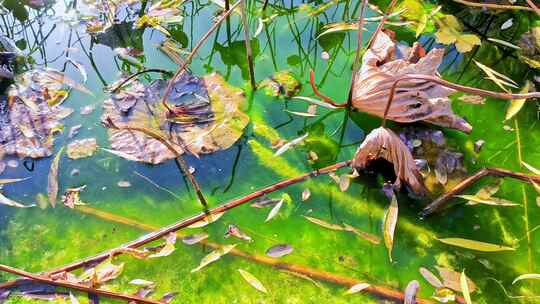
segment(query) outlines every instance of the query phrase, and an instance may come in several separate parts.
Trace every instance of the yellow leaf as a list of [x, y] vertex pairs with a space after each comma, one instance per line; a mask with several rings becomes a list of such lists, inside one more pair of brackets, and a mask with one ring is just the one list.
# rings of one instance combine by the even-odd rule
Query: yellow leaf
[[444, 238], [440, 239], [437, 239], [441, 242], [450, 245], [464, 248], [478, 251], [487, 252], [513, 251], [515, 251], [515, 248], [513, 248], [496, 244], [487, 243], [479, 241], [471, 240], [460, 238]]
[[251, 286], [260, 291], [264, 293], [268, 293], [266, 289], [260, 281], [254, 276], [250, 273], [241, 269], [238, 269], [238, 270], [241, 275]]
[[[524, 106], [526, 99], [514, 99], [516, 100], [511, 100], [507, 110], [506, 113], [505, 120], [508, 120], [515, 116], [522, 108]], [[530, 83], [528, 80], [520, 93], [529, 93]]]
[[387, 210], [385, 214], [383, 222], [384, 234], [383, 234], [385, 246], [387, 247], [387, 249], [390, 261], [391, 262], [393, 261], [392, 256], [392, 251], [394, 239], [394, 235], [396, 226], [398, 219], [398, 204], [397, 199], [395, 195], [393, 195], [390, 205]]
[[435, 20], [440, 30], [435, 34], [437, 42], [448, 45], [454, 43], [458, 52], [463, 53], [468, 52], [472, 50], [474, 46], [481, 44], [481, 40], [474, 34], [462, 34], [462, 26], [457, 19], [457, 18], [452, 15], [445, 15]]
[[455, 45], [457, 50], [461, 53], [465, 53], [470, 51], [477, 45], [481, 45], [481, 40], [475, 35], [471, 34], [467, 34], [465, 35], [461, 35], [457, 37], [456, 43]]
[[460, 277], [460, 283], [463, 294], [464, 299], [467, 304], [472, 304], [466, 275], [464, 269]]

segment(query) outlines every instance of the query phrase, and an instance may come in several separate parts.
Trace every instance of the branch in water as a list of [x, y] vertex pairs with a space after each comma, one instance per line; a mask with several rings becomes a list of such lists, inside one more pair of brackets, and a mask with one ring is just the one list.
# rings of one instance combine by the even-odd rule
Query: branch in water
[[329, 97], [326, 96], [321, 93], [316, 86], [314, 78], [314, 71], [312, 70], [310, 70], [310, 84], [315, 95], [322, 99], [323, 101], [332, 105], [335, 107], [339, 108], [343, 108], [347, 106], [347, 104], [346, 103], [340, 104], [338, 104]]

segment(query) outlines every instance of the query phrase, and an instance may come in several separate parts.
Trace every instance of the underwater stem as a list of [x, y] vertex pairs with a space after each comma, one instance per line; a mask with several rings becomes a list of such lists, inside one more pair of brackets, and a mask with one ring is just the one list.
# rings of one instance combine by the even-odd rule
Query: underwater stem
[[251, 48], [251, 44], [249, 32], [249, 24], [247, 19], [246, 4], [246, 0], [241, 0], [241, 18], [244, 31], [245, 46], [246, 50], [246, 55], [248, 63], [250, 82], [252, 90], [256, 90], [256, 84], [254, 70], [253, 57], [253, 53]]

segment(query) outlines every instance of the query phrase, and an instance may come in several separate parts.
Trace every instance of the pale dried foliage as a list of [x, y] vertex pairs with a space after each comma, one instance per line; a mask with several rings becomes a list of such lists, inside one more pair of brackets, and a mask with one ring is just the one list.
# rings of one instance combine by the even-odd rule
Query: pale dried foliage
[[[395, 81], [404, 76], [414, 74], [433, 76], [438, 77], [437, 70], [442, 61], [444, 54], [444, 49], [434, 49], [423, 56], [423, 50], [417, 42], [411, 47], [397, 46], [394, 40], [384, 31], [379, 33], [376, 39], [363, 57], [361, 68], [358, 72], [353, 90], [352, 105], [359, 110], [379, 117], [383, 117], [392, 87]], [[441, 126], [457, 129], [468, 133], [473, 128], [464, 119], [454, 114], [448, 96], [456, 91], [426, 80], [408, 79], [399, 82], [394, 98], [386, 118], [398, 122], [407, 123], [422, 121]]]
[[373, 161], [379, 159], [383, 159], [393, 164], [394, 170], [396, 177], [394, 184], [395, 188], [400, 188], [403, 183], [407, 184], [413, 192], [420, 195], [426, 192], [421, 174], [416, 166], [411, 153], [407, 147], [393, 131], [383, 127], [379, 127], [368, 134], [364, 141], [358, 149], [354, 157], [352, 164], [354, 168], [362, 170], [366, 168]]

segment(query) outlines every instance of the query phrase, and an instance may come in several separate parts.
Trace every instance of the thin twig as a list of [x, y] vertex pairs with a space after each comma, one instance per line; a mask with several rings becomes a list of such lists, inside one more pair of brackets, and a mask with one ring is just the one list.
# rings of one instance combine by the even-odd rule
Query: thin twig
[[450, 82], [435, 76], [428, 75], [414, 74], [410, 74], [397, 78], [393, 83], [386, 106], [384, 113], [383, 118], [382, 126], [384, 126], [386, 121], [386, 117], [388, 113], [394, 97], [397, 85], [400, 81], [407, 80], [423, 80], [433, 82], [446, 87], [454, 89], [459, 91], [482, 96], [488, 97], [492, 97], [500, 99], [521, 99], [540, 98], [540, 92], [534, 92], [521, 94], [517, 94], [496, 92], [461, 85]]
[[526, 0], [527, 3], [531, 8], [534, 12], [540, 16], [540, 8], [533, 3], [532, 0]]
[[492, 9], [507, 10], [523, 10], [532, 11], [534, 10], [530, 7], [514, 5], [503, 5], [488, 3], [480, 3], [463, 0], [452, 0], [455, 2], [469, 6], [473, 7], [486, 8]]
[[221, 15], [221, 16], [204, 35], [197, 43], [191, 52], [186, 59], [183, 65], [179, 67], [173, 76], [169, 81], [161, 100], [162, 104], [170, 111], [172, 111], [167, 103], [167, 99], [176, 81], [183, 73], [186, 68], [191, 62], [194, 56], [206, 41], [209, 37], [220, 25], [241, 3], [243, 1], [239, 0], [228, 10]]
[[366, 47], [369, 48], [371, 44], [374, 40], [375, 41], [378, 35], [382, 30], [385, 23], [395, 6], [397, 2], [397, 0], [392, 0], [392, 1], [387, 8], [387, 9], [380, 22], [375, 30], [372, 35]]
[[347, 106], [347, 103], [338, 104], [333, 100], [330, 97], [326, 96], [320, 92], [316, 86], [314, 77], [314, 71], [310, 69], [310, 84], [315, 95], [322, 99], [323, 101], [332, 105], [337, 108], [343, 108]]
[[443, 194], [423, 209], [421, 213], [422, 217], [428, 216], [436, 212], [442, 208], [447, 202], [455, 196], [462, 192], [474, 183], [483, 177], [488, 175], [502, 177], [509, 177], [530, 183], [531, 181], [536, 183], [540, 183], [540, 176], [530, 175], [499, 168], [485, 168], [466, 178], [449, 191]]
[[134, 171], [132, 172], [148, 182], [154, 186], [158, 189], [163, 191], [169, 194], [175, 198], [179, 200], [182, 198], [170, 190], [166, 188], [161, 186], [148, 177], [136, 171]]
[[256, 84], [254, 71], [253, 58], [253, 53], [251, 48], [251, 44], [249, 32], [249, 26], [247, 18], [246, 5], [246, 0], [241, 0], [241, 17], [242, 23], [244, 30], [244, 37], [245, 41], [246, 55], [248, 63], [249, 74], [251, 87], [252, 91], [256, 89]]
[[165, 74], [172, 74], [171, 72], [166, 70], [153, 68], [152, 69], [148, 69], [142, 70], [131, 75], [125, 79], [119, 84], [114, 87], [110, 90], [113, 93], [115, 93], [127, 83], [133, 79], [145, 73], [153, 72]]
[[0, 264], [0, 270], [6, 272], [31, 279], [38, 282], [44, 283], [49, 285], [58, 286], [62, 287], [81, 291], [102, 296], [138, 303], [157, 304], [162, 304], [158, 301], [155, 301], [140, 297], [139, 296], [122, 294], [110, 291], [103, 290], [90, 287], [80, 284], [71, 282], [63, 281], [56, 281], [49, 278], [43, 276], [30, 273], [23, 270], [12, 267], [6, 265]]

